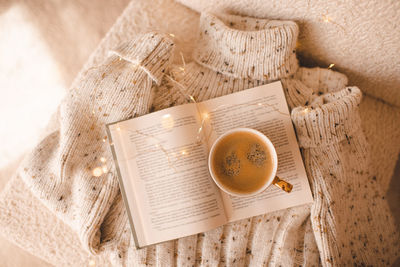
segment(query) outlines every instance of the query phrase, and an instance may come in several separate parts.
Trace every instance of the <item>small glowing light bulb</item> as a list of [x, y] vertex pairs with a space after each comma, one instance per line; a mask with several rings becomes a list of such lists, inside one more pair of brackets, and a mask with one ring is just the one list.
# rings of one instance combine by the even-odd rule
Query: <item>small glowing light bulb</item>
[[172, 116], [170, 115], [172, 114], [166, 114], [162, 116], [162, 124], [163, 128], [168, 129], [169, 129], [173, 128], [174, 124], [174, 120]]
[[303, 111], [304, 114], [307, 114], [309, 112], [309, 108], [306, 107]]
[[336, 65], [332, 63], [332, 64], [329, 65], [328, 69], [330, 69], [334, 67]]
[[209, 114], [207, 113], [203, 113], [203, 119], [208, 119], [209, 118]]
[[182, 155], [186, 155], [187, 153], [184, 149], [181, 153]]
[[96, 262], [92, 259], [90, 260], [89, 261], [89, 266], [95, 266], [96, 264]]
[[193, 96], [191, 95], [189, 95], [189, 98], [194, 102], [196, 102]]
[[116, 130], [119, 131], [122, 129], [119, 127], [117, 127]]
[[102, 171], [103, 173], [107, 173], [108, 171], [108, 169], [106, 165], [103, 165], [102, 167]]
[[322, 18], [322, 20], [326, 23], [330, 22], [330, 18], [326, 15], [323, 15]]
[[261, 106], [262, 106], [262, 103], [259, 103], [256, 105]]
[[100, 161], [104, 163], [105, 161], [106, 163], [106, 160], [103, 156], [102, 158], [101, 156]]
[[94, 168], [92, 172], [93, 176], [98, 177], [100, 177], [103, 173], [103, 172], [102, 168], [98, 167]]
[[174, 38], [175, 36], [173, 33], [169, 33], [170, 36]]

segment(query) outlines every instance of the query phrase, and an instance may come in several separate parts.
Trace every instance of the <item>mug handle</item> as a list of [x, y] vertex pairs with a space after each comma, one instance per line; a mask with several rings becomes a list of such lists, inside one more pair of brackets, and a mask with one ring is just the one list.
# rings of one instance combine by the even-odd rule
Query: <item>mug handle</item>
[[293, 185], [281, 179], [277, 176], [276, 176], [272, 183], [273, 184], [281, 189], [286, 192], [289, 193], [292, 191], [293, 187]]

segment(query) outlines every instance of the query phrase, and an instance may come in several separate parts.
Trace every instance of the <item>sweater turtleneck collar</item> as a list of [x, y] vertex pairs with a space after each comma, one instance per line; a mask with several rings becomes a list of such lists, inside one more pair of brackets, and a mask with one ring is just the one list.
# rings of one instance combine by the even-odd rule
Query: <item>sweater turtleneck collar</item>
[[237, 78], [244, 78], [265, 81], [277, 80], [286, 77], [295, 73], [298, 67], [298, 63], [296, 57], [295, 48], [298, 35], [298, 27], [296, 23], [291, 21], [283, 21], [260, 19], [230, 15], [219, 15], [218, 17], [209, 13], [202, 13], [200, 20], [200, 36], [194, 54], [194, 60], [201, 65], [223, 74]]

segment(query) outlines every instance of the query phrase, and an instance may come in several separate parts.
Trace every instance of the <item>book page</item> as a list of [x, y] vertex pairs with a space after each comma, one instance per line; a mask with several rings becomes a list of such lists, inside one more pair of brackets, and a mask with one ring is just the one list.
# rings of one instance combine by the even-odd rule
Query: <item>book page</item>
[[209, 174], [207, 160], [207, 146], [203, 143], [198, 141], [198, 135], [200, 124], [199, 114], [194, 103], [170, 108], [133, 119], [109, 125], [109, 129], [120, 174], [122, 183], [121, 189], [127, 204], [131, 221], [131, 228], [140, 247], [198, 233], [212, 229], [227, 222], [220, 193]]
[[206, 101], [199, 104], [202, 113], [208, 113], [208, 119], [204, 121], [204, 133], [209, 145], [209, 149], [216, 138], [228, 130], [240, 127], [246, 127], [258, 130], [266, 135], [271, 141], [276, 149], [278, 157], [278, 168], [277, 175], [293, 185], [292, 193], [287, 193], [272, 184], [264, 192], [252, 197], [233, 197], [221, 191], [228, 220], [233, 221], [258, 215], [277, 210], [287, 208], [312, 202], [313, 200], [290, 116], [283, 90], [280, 81], [265, 85], [246, 90], [230, 95], [224, 96]]

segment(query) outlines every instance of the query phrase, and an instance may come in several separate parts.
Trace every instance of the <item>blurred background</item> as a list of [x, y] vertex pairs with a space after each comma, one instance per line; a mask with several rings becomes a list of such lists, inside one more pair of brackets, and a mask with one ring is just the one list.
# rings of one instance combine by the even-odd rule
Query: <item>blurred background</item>
[[[104, 0], [90, 1], [77, 0], [73, 1], [63, 1], [59, 0], [51, 1], [40, 0], [20, 1], [0, 0], [0, 140], [2, 140], [0, 147], [0, 192], [11, 177], [23, 154], [37, 143], [41, 132], [46, 126], [51, 116], [55, 111], [64, 94], [83, 65], [103, 37], [129, 2], [128, 0], [108, 1]], [[0, 237], [0, 266], [48, 266], [48, 264], [33, 256]]]

